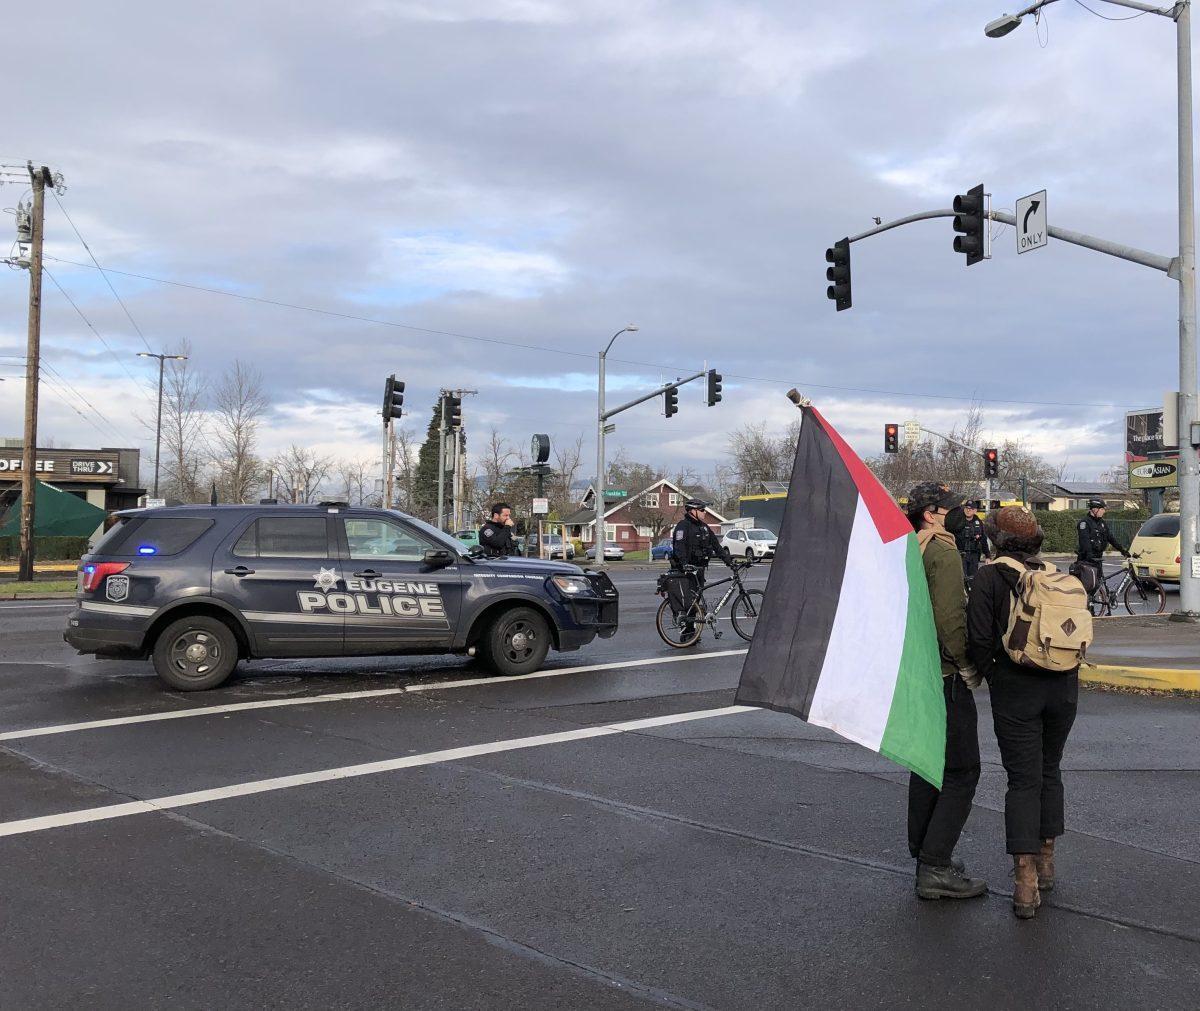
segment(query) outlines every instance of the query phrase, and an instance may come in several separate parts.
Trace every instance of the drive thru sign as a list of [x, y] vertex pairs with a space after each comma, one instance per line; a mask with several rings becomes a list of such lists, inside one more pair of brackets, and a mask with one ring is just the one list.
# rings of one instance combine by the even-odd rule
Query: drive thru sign
[[1017, 200], [1015, 216], [1018, 254], [1046, 246], [1048, 242], [1047, 211], [1046, 206], [1046, 189]]

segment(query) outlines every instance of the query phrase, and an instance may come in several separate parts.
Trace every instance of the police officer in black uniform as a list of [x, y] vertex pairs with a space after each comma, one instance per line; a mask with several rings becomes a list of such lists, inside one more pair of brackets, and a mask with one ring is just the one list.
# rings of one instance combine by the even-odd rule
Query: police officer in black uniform
[[479, 543], [486, 557], [505, 557], [517, 554], [517, 549], [513, 536], [513, 523], [511, 506], [502, 502], [492, 506], [490, 519], [483, 524], [479, 532]]
[[964, 523], [955, 533], [956, 542], [962, 558], [964, 577], [969, 584], [978, 570], [981, 560], [987, 557], [989, 546], [983, 522], [976, 513], [976, 502], [968, 501], [963, 504]]
[[[705, 584], [706, 567], [712, 557], [721, 557], [727, 566], [732, 566], [733, 561], [730, 552], [724, 547], [703, 518], [709, 503], [696, 499], [689, 499], [685, 504], [685, 513], [673, 530], [670, 566], [674, 571], [683, 571], [686, 566], [695, 566], [694, 578], [698, 589], [702, 589]], [[690, 636], [694, 630], [694, 625], [688, 622], [683, 630], [684, 634]], [[693, 597], [689, 595], [681, 602], [685, 608], [689, 606]]]
[[1116, 541], [1104, 520], [1106, 505], [1102, 499], [1090, 499], [1088, 503], [1089, 513], [1078, 523], [1078, 544], [1077, 557], [1078, 561], [1095, 569], [1097, 581], [1096, 588], [1103, 587], [1103, 555], [1106, 547], [1110, 545], [1118, 550], [1124, 558], [1130, 558], [1130, 553]]
[[689, 499], [685, 504], [685, 513], [674, 529], [672, 540], [671, 567], [679, 572], [689, 565], [697, 568], [697, 575], [700, 585], [704, 586], [704, 572], [711, 558], [720, 556], [727, 566], [732, 564], [732, 557], [713, 532], [703, 518], [709, 503], [696, 499]]

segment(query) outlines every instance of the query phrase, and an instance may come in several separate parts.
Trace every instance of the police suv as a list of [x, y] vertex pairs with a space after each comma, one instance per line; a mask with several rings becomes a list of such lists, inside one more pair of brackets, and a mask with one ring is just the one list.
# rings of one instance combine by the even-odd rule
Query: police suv
[[390, 510], [349, 507], [342, 503], [300, 506], [267, 503], [254, 506], [186, 506], [126, 511], [80, 564], [76, 601], [63, 638], [79, 652], [106, 657], [152, 658], [159, 677], [175, 690], [203, 690], [224, 683], [240, 659], [374, 655], [477, 654], [496, 674], [519, 675], [539, 670], [550, 648], [569, 652], [618, 630], [618, 593], [608, 577], [567, 563], [518, 558], [489, 558], [415, 518]]

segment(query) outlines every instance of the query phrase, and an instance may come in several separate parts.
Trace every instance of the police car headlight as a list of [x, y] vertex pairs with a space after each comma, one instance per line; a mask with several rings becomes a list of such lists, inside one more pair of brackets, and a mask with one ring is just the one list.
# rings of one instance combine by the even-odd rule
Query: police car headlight
[[556, 575], [551, 578], [555, 586], [564, 594], [572, 596], [591, 592], [591, 583], [585, 578], [580, 576], [562, 575]]

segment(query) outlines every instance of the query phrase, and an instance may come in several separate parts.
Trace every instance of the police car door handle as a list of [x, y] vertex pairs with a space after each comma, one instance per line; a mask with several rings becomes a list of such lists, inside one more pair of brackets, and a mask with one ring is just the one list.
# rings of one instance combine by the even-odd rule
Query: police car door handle
[[355, 578], [364, 578], [368, 579], [380, 577], [381, 573], [373, 569], [367, 569], [362, 571], [353, 573]]
[[252, 574], [256, 571], [243, 565], [239, 565], [232, 568], [226, 568], [223, 572], [240, 577]]

